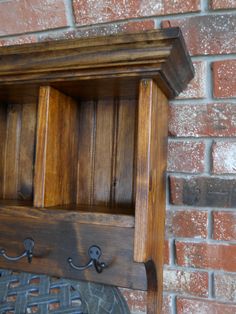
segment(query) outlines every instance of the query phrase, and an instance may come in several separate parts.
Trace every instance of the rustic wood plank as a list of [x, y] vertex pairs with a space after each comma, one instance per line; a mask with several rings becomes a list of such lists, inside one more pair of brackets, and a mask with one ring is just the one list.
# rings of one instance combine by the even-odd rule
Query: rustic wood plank
[[81, 102], [79, 106], [79, 140], [78, 163], [78, 167], [77, 190], [77, 204], [93, 204], [93, 191], [94, 185], [93, 181], [94, 177], [95, 146], [96, 120], [96, 102], [90, 101], [92, 102]]
[[25, 200], [0, 200], [0, 215], [15, 217], [18, 219], [25, 218], [32, 218], [36, 219], [43, 220], [51, 219], [55, 221], [62, 221], [84, 223], [99, 225], [133, 228], [134, 226], [134, 212], [132, 208], [121, 208], [111, 209], [108, 207], [104, 207], [85, 205], [78, 205], [74, 204], [59, 206], [52, 206], [48, 208], [38, 208], [32, 207], [32, 202]]
[[35, 102], [30, 104], [24, 104], [22, 108], [22, 120], [21, 133], [19, 159], [19, 190], [18, 192], [19, 198], [33, 200], [33, 189], [34, 167], [34, 161], [36, 133], [36, 124], [37, 106]]
[[19, 173], [19, 165], [20, 143], [21, 129], [21, 125], [22, 105], [9, 105], [7, 112], [7, 125], [6, 138], [5, 157], [4, 176], [4, 180], [3, 199], [17, 199], [18, 197], [19, 183], [18, 185]]
[[96, 122], [96, 133], [95, 154], [94, 177], [93, 181], [94, 186], [93, 191], [93, 204], [100, 205], [104, 205], [111, 206], [111, 196], [112, 174], [112, 159], [114, 158], [112, 149], [113, 147], [113, 135], [114, 107], [110, 101], [99, 101], [97, 105]]
[[36, 163], [35, 172], [35, 206], [40, 207], [51, 206], [72, 203], [76, 202], [76, 187], [77, 165], [78, 143], [78, 113], [77, 103], [71, 98], [50, 87], [42, 87], [40, 96], [38, 120], [37, 141]]
[[[6, 249], [8, 254], [13, 256], [22, 253], [23, 248], [22, 244], [24, 239], [28, 237], [33, 238], [35, 242], [33, 262], [29, 265], [25, 258], [17, 263], [8, 262], [0, 257], [0, 267], [32, 272], [39, 273], [44, 273], [55, 276], [98, 282], [113, 285], [115, 283], [120, 286], [129, 288], [146, 289], [146, 278], [144, 264], [133, 263], [133, 228], [125, 228], [105, 226], [99, 226], [87, 224], [80, 224], [75, 221], [73, 222], [55, 221], [53, 216], [46, 219], [21, 218], [16, 221], [15, 217], [0, 216], [0, 247]], [[71, 269], [67, 261], [68, 257], [72, 257], [75, 264], [86, 264], [88, 261], [88, 248], [92, 245], [98, 245], [102, 250], [103, 253], [100, 261], [105, 261], [109, 266], [104, 270], [102, 274], [97, 274], [93, 268], [82, 272]]]
[[0, 105], [0, 198], [3, 198], [4, 184], [4, 178], [5, 160], [5, 149], [6, 139], [7, 121], [7, 107], [4, 105]]
[[138, 119], [138, 140], [137, 163], [136, 207], [135, 220], [135, 243], [134, 260], [140, 262], [147, 262], [150, 258], [155, 264], [157, 277], [156, 279], [157, 285], [152, 283], [151, 286], [156, 288], [156, 294], [149, 288], [149, 300], [150, 302], [149, 313], [158, 313], [161, 311], [162, 285], [163, 251], [165, 216], [165, 181], [167, 134], [167, 121], [168, 113], [167, 100], [156, 84], [153, 80], [142, 80], [140, 84], [140, 93]]
[[136, 99], [132, 100], [120, 100], [119, 104], [118, 117], [117, 145], [116, 158], [116, 167], [114, 176], [115, 186], [115, 196], [114, 198], [115, 206], [121, 207], [134, 206], [134, 193], [133, 189], [134, 185], [134, 159], [135, 143], [136, 109]]

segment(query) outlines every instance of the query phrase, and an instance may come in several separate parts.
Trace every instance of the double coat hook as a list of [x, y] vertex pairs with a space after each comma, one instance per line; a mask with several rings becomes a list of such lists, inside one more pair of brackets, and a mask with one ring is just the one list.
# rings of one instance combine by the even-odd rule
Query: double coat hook
[[30, 238], [26, 238], [23, 242], [25, 249], [25, 250], [21, 255], [13, 257], [8, 255], [7, 254], [5, 249], [1, 249], [0, 252], [0, 256], [4, 257], [6, 260], [11, 261], [17, 261], [25, 257], [27, 258], [29, 264], [30, 263], [32, 262], [33, 254], [34, 244], [34, 240]]

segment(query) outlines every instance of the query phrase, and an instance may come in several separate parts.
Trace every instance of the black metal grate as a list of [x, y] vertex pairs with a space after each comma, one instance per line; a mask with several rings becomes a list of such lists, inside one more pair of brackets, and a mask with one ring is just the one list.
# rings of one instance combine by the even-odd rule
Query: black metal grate
[[56, 314], [83, 314], [82, 303], [79, 291], [73, 288], [72, 282], [62, 279], [51, 278], [44, 275], [37, 275], [26, 273], [17, 273], [7, 270], [0, 270], [0, 314], [30, 314], [36, 313], [47, 314], [51, 313]]
[[117, 288], [88, 282], [76, 281], [55, 278], [44, 275], [40, 275], [27, 273], [21, 273], [0, 269], [0, 314], [130, 314], [129, 309], [123, 297]]

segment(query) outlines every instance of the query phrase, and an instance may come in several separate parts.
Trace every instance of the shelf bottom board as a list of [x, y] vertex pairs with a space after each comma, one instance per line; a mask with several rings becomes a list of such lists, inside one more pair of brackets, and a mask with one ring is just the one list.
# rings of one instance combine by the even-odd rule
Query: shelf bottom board
[[134, 228], [135, 220], [134, 215], [131, 214], [133, 210], [127, 209], [109, 209], [108, 207], [83, 205], [73, 205], [57, 206], [46, 208], [37, 208], [33, 207], [32, 201], [4, 200], [0, 200], [0, 215], [17, 217], [22, 218], [41, 219], [59, 221], [85, 223], [90, 224], [112, 226], [121, 227]]

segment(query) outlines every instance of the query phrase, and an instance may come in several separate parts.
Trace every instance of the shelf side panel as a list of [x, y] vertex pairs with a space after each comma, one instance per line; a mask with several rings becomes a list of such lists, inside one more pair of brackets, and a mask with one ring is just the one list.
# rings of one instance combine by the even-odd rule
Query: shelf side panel
[[76, 182], [78, 146], [78, 104], [71, 98], [48, 86], [45, 87], [41, 87], [40, 91], [38, 117], [37, 140], [35, 175], [35, 194], [34, 205], [37, 207], [43, 207], [60, 205], [74, 203], [76, 202]]
[[140, 84], [140, 93], [138, 119], [137, 178], [136, 194], [135, 229], [135, 245], [134, 258], [136, 262], [146, 262], [152, 260], [155, 266], [156, 277], [150, 285], [151, 289], [148, 289], [149, 309], [149, 313], [159, 313], [161, 304], [162, 294], [163, 260], [163, 251], [164, 239], [166, 190], [165, 177], [167, 154], [168, 101], [164, 95], [153, 80], [142, 80]]

